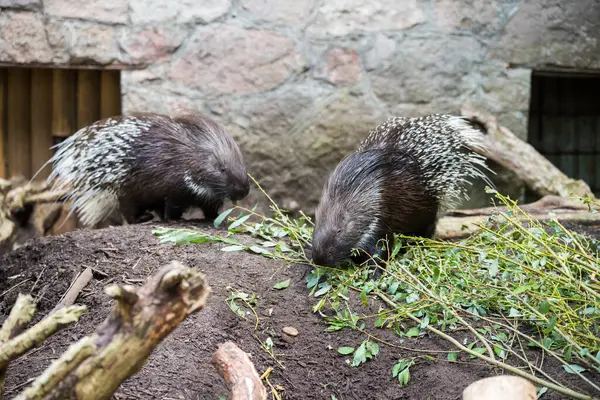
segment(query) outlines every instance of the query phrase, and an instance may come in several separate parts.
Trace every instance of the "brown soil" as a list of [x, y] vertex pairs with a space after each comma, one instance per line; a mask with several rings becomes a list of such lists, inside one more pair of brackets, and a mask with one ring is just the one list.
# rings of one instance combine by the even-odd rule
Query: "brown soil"
[[[304, 277], [308, 270], [302, 266], [287, 266], [282, 263], [242, 252], [226, 253], [219, 250], [220, 245], [160, 245], [150, 231], [157, 226], [200, 226], [205, 230], [212, 230], [208, 225], [191, 221], [186, 224], [144, 224], [68, 233], [60, 236], [38, 239], [0, 259], [0, 322], [4, 319], [14, 303], [18, 292], [30, 293], [39, 301], [35, 322], [46, 315], [60, 299], [77, 273], [88, 266], [94, 268], [94, 278], [76, 301], [88, 306], [88, 311], [77, 324], [57, 333], [41, 345], [10, 365], [6, 383], [7, 398], [12, 397], [62, 353], [70, 343], [93, 331], [109, 312], [112, 302], [102, 291], [111, 282], [140, 285], [161, 266], [174, 259], [204, 272], [214, 292], [205, 309], [187, 319], [157, 348], [141, 371], [123, 383], [114, 398], [123, 399], [217, 399], [228, 396], [228, 389], [210, 363], [212, 354], [220, 343], [230, 340], [252, 355], [257, 370], [261, 375], [269, 366], [274, 368], [269, 381], [285, 388], [284, 399], [344, 399], [460, 399], [462, 390], [475, 380], [503, 372], [480, 362], [448, 363], [444, 352], [453, 348], [440, 338], [428, 336], [403, 341], [403, 347], [429, 351], [439, 360], [431, 361], [421, 358], [411, 369], [411, 383], [402, 389], [391, 375], [392, 366], [401, 358], [424, 354], [381, 343], [377, 357], [356, 368], [346, 364], [346, 358], [335, 351], [341, 345], [356, 346], [365, 336], [347, 329], [328, 334], [324, 319], [310, 310], [318, 299], [309, 297]], [[253, 335], [254, 319], [242, 320], [227, 307], [226, 300], [233, 289], [260, 295], [256, 309], [261, 321], [257, 334], [262, 341], [271, 335], [277, 357], [284, 365], [284, 370], [263, 350]], [[588, 390], [552, 360], [545, 359], [544, 368], [559, 376], [561, 382]], [[399, 338], [390, 331], [377, 330], [377, 336], [399, 346]], [[289, 288], [279, 291], [272, 288], [274, 284], [289, 278], [292, 282]], [[289, 337], [281, 332], [285, 326], [294, 326], [299, 332], [298, 337]], [[565, 397], [548, 392], [543, 399], [559, 399]], [[454, 336], [461, 340], [471, 335], [460, 331]]]

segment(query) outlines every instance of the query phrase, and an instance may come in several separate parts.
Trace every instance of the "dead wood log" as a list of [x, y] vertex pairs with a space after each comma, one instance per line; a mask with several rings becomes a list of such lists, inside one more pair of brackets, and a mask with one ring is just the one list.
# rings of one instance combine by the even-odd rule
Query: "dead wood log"
[[[19, 293], [16, 301], [8, 316], [0, 329], [0, 347], [9, 340], [21, 333], [32, 319], [35, 312], [35, 305], [32, 296]], [[0, 400], [3, 400], [3, 393], [6, 370], [6, 366], [0, 369]]]
[[32, 348], [38, 345], [50, 336], [59, 330], [78, 320], [80, 315], [85, 311], [85, 306], [75, 306], [63, 309], [59, 312], [54, 313], [43, 319], [29, 329], [24, 329], [34, 316], [36, 308], [33, 299], [30, 295], [19, 294], [15, 303], [9, 315], [0, 329], [0, 400], [3, 398], [3, 394], [5, 375], [8, 364], [13, 360], [19, 357]]
[[[440, 239], [450, 240], [464, 238], [469, 236], [480, 230], [480, 226], [484, 223], [489, 216], [495, 214], [493, 207], [475, 210], [460, 210], [466, 214], [462, 215], [456, 211], [456, 215], [449, 215], [441, 217], [436, 228], [436, 237]], [[547, 209], [536, 209], [530, 208], [526, 210], [529, 217], [537, 221], [549, 221], [554, 218], [560, 221], [567, 221], [584, 225], [596, 225], [600, 226], [600, 213], [592, 213], [587, 210], [559, 209], [550, 207]], [[522, 222], [527, 221], [527, 217], [523, 215], [515, 215], [512, 217]], [[550, 216], [549, 212], [553, 212], [554, 216]]]
[[62, 308], [72, 305], [75, 301], [80, 293], [83, 289], [91, 280], [93, 276], [92, 268], [87, 267], [84, 271], [78, 274], [63, 297], [59, 300], [58, 304], [54, 307], [53, 312]]
[[62, 198], [66, 193], [66, 191], [53, 192], [48, 182], [42, 181], [30, 182], [19, 176], [8, 180], [0, 179], [0, 244], [3, 251], [8, 251], [35, 237], [44, 236], [56, 222], [63, 208]]
[[551, 195], [556, 195], [567, 198], [573, 195], [583, 197], [588, 196], [595, 198], [588, 184], [581, 180], [571, 179], [538, 152], [534, 147], [520, 139], [506, 128], [500, 125], [495, 117], [474, 108], [470, 105], [463, 105], [460, 112], [463, 116], [475, 123], [484, 127], [487, 134], [482, 134], [487, 150], [474, 149], [502, 166], [512, 171], [532, 190], [540, 196]]
[[267, 392], [251, 360], [250, 356], [232, 342], [225, 342], [219, 346], [213, 355], [212, 362], [218, 372], [224, 379], [230, 387], [232, 394], [230, 400], [266, 400], [267, 396]]
[[31, 399], [35, 398], [92, 400], [109, 399], [123, 381], [140, 370], [157, 345], [166, 337], [187, 317], [203, 308], [211, 291], [201, 272], [174, 261], [159, 270], [147, 283], [136, 291], [132, 286], [109, 285], [104, 292], [117, 301], [111, 313], [95, 332], [76, 343], [28, 388], [19, 395], [18, 399]]

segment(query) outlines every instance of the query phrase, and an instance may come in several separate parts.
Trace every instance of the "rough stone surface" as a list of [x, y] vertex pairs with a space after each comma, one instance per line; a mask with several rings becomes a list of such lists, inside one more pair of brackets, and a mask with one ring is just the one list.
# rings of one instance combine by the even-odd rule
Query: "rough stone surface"
[[123, 58], [118, 46], [119, 28], [112, 26], [99, 25], [80, 22], [68, 22], [63, 24], [62, 29], [69, 51], [70, 61], [75, 64], [87, 63], [104, 65], [116, 62], [122, 62]]
[[517, 1], [495, 0], [436, 0], [434, 10], [436, 23], [439, 28], [445, 31], [461, 30], [484, 34], [494, 34], [500, 31], [504, 25], [507, 12], [514, 8]]
[[231, 0], [204, 0], [200, 1], [190, 0], [173, 1], [171, 0], [130, 0], [129, 4], [131, 11], [131, 19], [134, 24], [139, 24], [170, 21], [174, 21], [178, 23], [188, 23], [193, 22], [206, 23], [214, 21], [229, 11]]
[[360, 31], [400, 30], [410, 28], [424, 22], [425, 18], [422, 2], [415, 0], [378, 0], [374, 1], [354, 0], [338, 0], [336, 1], [324, 1], [318, 11], [318, 15], [308, 28], [308, 33], [320, 36], [343, 36], [353, 32]]
[[54, 17], [69, 18], [73, 18], [100, 22], [112, 24], [125, 24], [128, 20], [128, 7], [127, 0], [44, 0], [44, 11], [49, 15]]
[[269, 90], [283, 82], [295, 71], [301, 68], [303, 63], [294, 41], [270, 31], [245, 29], [234, 25], [218, 25], [211, 29], [199, 31], [187, 46], [186, 53], [175, 62], [168, 78], [180, 83], [196, 87], [207, 93], [228, 94], [244, 94]]
[[300, 27], [304, 25], [316, 0], [280, 0], [276, 1], [262, 0], [241, 0], [241, 4], [244, 10], [248, 12], [258, 19], [262, 21], [279, 25], [284, 25], [294, 27]]
[[484, 56], [484, 47], [477, 41], [467, 36], [440, 36], [434, 37], [406, 38], [400, 43], [396, 57], [388, 68], [373, 74], [372, 81], [374, 93], [382, 100], [391, 104], [406, 103], [426, 103], [435, 101], [441, 98], [449, 99], [461, 95], [461, 83], [460, 78], [470, 72], [474, 67]]
[[[45, 63], [103, 65], [114, 63], [134, 65], [145, 69], [122, 71], [123, 112], [146, 111], [172, 113], [184, 108], [201, 110], [225, 125], [239, 142], [250, 171], [281, 205], [311, 213], [320, 195], [324, 179], [342, 157], [352, 150], [370, 129], [391, 115], [421, 115], [431, 113], [458, 113], [463, 103], [470, 103], [497, 116], [500, 122], [522, 138], [527, 136], [531, 69], [551, 65], [600, 70], [600, 3], [596, 0], [438, 0], [427, 2], [415, 0], [279, 0], [216, 0], [175, 2], [168, 0], [43, 0], [0, 0], [0, 61], [8, 63]], [[501, 171], [494, 183], [513, 196], [514, 183], [514, 176]], [[487, 206], [487, 201], [476, 184], [469, 206]], [[527, 66], [523, 68], [507, 68], [508, 63]], [[250, 196], [248, 206], [257, 198]]]
[[492, 57], [508, 62], [530, 66], [557, 65], [565, 67], [594, 68], [600, 68], [600, 4], [598, 0], [526, 0], [505, 28], [505, 32], [492, 50]]
[[282, 330], [284, 333], [290, 336], [294, 337], [298, 335], [298, 331], [296, 328], [289, 326], [287, 326], [282, 329]]
[[46, 35], [45, 27], [40, 15], [27, 12], [3, 12], [0, 16], [0, 58], [2, 62], [23, 63], [48, 63], [52, 61], [54, 56], [51, 46]]
[[121, 36], [120, 44], [123, 50], [130, 56], [132, 60], [142, 62], [161, 61], [173, 53], [182, 43], [187, 34], [186, 30], [176, 27], [172, 28], [164, 27], [144, 27], [146, 28], [136, 29], [131, 32], [123, 32]]
[[0, 8], [20, 9], [29, 10], [35, 10], [41, 8], [42, 4], [41, 0], [0, 0]]
[[379, 67], [385, 66], [388, 61], [393, 57], [396, 51], [398, 40], [381, 33], [377, 33], [372, 46], [366, 53], [365, 65], [367, 70], [370, 71]]
[[326, 79], [335, 84], [348, 84], [355, 83], [361, 78], [361, 67], [358, 53], [353, 49], [333, 49], [327, 53], [327, 62], [325, 68], [325, 73]]

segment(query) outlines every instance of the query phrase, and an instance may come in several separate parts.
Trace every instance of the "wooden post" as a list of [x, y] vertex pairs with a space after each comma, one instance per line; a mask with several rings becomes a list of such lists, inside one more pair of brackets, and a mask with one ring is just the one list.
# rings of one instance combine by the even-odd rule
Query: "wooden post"
[[121, 101], [120, 82], [120, 70], [103, 70], [101, 73], [100, 107], [100, 118], [102, 119], [122, 114], [121, 106], [122, 107]]
[[[43, 68], [32, 69], [31, 88], [31, 167], [32, 174], [36, 174], [52, 155], [52, 150], [49, 148], [53, 145], [52, 130], [52, 99], [53, 77], [52, 70]], [[51, 172], [51, 166], [49, 165], [43, 168], [36, 177], [36, 180], [45, 180]]]
[[22, 176], [28, 179], [31, 177], [31, 164], [30, 160], [31, 156], [30, 123], [30, 76], [31, 78], [30, 70], [21, 68], [12, 68], [8, 70], [7, 85], [8, 92], [7, 99], [7, 126], [6, 126], [8, 138], [6, 152], [8, 163], [8, 172], [10, 176]]
[[0, 68], [0, 178], [8, 179], [7, 172], [7, 162], [6, 157], [5, 150], [7, 139], [6, 131], [5, 126], [5, 119], [6, 115], [5, 111], [6, 103], [5, 99], [6, 87], [6, 68]]
[[77, 71], [78, 76], [77, 81], [77, 123], [76, 128], [77, 130], [96, 122], [100, 117], [100, 71], [94, 70], [82, 70]]
[[52, 105], [53, 113], [52, 130], [53, 136], [62, 137], [67, 137], [75, 132], [76, 121], [75, 117], [76, 95], [75, 87], [76, 81], [76, 71], [63, 69], [57, 69], [53, 71], [53, 107]]

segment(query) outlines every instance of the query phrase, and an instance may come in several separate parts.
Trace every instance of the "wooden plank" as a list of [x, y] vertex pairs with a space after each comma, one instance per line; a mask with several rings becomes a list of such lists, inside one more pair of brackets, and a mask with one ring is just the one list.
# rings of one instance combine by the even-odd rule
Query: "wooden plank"
[[35, 180], [45, 180], [51, 172], [51, 166], [47, 165], [41, 171], [40, 169], [52, 155], [52, 150], [49, 148], [53, 145], [52, 128], [52, 102], [53, 74], [52, 70], [46, 69], [33, 69], [31, 79], [31, 168], [32, 174], [38, 173]]
[[8, 138], [7, 142], [6, 151], [8, 163], [8, 173], [10, 177], [18, 176], [22, 176], [27, 179], [31, 178], [31, 158], [30, 121], [30, 95], [31, 75], [29, 69], [19, 68], [12, 68], [8, 70], [7, 81], [7, 121], [6, 126]]
[[120, 71], [116, 70], [103, 70], [101, 73], [100, 109], [100, 118], [102, 119], [122, 114], [122, 104], [120, 88]]
[[92, 70], [78, 70], [77, 89], [77, 124], [75, 128], [80, 129], [93, 123], [100, 119], [100, 71]]
[[76, 128], [76, 84], [77, 76], [76, 71], [72, 70], [57, 69], [53, 71], [53, 92], [52, 131], [53, 135], [59, 137], [67, 137], [74, 133]]
[[2, 68], [0, 71], [0, 178], [8, 179], [7, 172], [7, 161], [6, 157], [5, 150], [7, 139], [7, 133], [5, 127], [5, 119], [6, 113], [5, 111], [6, 103], [5, 99], [6, 95], [6, 69]]

